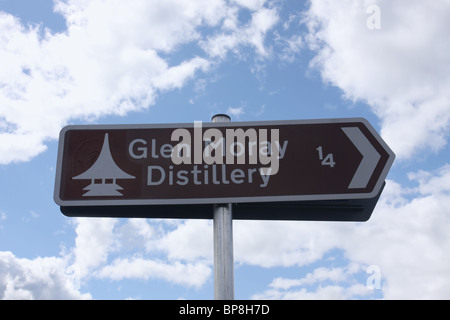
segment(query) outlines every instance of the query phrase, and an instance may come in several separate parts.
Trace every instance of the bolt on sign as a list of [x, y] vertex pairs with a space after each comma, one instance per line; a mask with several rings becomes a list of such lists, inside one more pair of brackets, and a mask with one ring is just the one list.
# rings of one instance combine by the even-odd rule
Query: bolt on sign
[[300, 120], [288, 121], [208, 123], [141, 125], [113, 125], [69, 126], [61, 130], [54, 199], [61, 207], [144, 206], [198, 205], [224, 203], [246, 204], [361, 199], [371, 199], [380, 195], [386, 176], [396, 156], [366, 120], [358, 118], [353, 119]]

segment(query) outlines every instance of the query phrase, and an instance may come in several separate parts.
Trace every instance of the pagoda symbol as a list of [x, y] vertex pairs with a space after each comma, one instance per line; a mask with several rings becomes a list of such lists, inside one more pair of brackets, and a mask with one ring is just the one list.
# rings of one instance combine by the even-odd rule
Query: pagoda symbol
[[102, 149], [99, 156], [96, 161], [88, 170], [81, 174], [72, 178], [75, 180], [91, 180], [91, 184], [82, 190], [89, 191], [83, 195], [83, 197], [104, 196], [122, 196], [124, 195], [118, 191], [124, 189], [118, 185], [117, 186], [116, 180], [123, 179], [135, 179], [135, 177], [128, 174], [118, 167], [118, 166], [113, 159], [111, 154], [109, 142], [109, 136], [106, 132]]

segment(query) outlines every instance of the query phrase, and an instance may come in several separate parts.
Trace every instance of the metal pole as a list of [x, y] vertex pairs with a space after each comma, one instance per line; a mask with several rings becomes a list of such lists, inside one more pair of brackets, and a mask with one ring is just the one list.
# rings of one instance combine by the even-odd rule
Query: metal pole
[[[216, 204], [214, 207], [214, 285], [214, 296], [216, 300], [234, 300], [234, 270], [233, 247], [233, 230], [232, 209], [231, 204]], [[229, 116], [221, 114], [212, 117], [212, 122], [230, 122], [231, 120]]]

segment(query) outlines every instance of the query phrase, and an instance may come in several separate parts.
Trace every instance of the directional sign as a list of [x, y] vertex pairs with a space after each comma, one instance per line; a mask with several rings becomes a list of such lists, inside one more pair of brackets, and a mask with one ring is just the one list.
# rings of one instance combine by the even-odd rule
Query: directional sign
[[63, 207], [195, 205], [222, 203], [268, 203], [362, 199], [372, 199], [379, 195], [395, 156], [366, 119], [352, 119], [303, 120], [293, 121], [206, 123], [147, 125], [71, 126], [63, 128], [60, 137], [56, 182], [54, 198], [57, 204]]

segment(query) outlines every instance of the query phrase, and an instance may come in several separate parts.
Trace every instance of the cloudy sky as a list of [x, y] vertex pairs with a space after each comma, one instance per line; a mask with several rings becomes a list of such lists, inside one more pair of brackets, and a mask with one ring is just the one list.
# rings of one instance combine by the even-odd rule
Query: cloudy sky
[[367, 118], [397, 155], [385, 189], [370, 221], [366, 223], [234, 221], [235, 290], [237, 299], [395, 299], [450, 298], [450, 89], [450, 0], [272, 0], [0, 0], [0, 299], [213, 299], [212, 222], [204, 220], [81, 219], [63, 217], [53, 199], [58, 133], [67, 124], [167, 123], [209, 121], [213, 114], [227, 113], [236, 121], [282, 120], [361, 117]]

